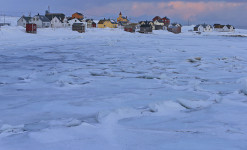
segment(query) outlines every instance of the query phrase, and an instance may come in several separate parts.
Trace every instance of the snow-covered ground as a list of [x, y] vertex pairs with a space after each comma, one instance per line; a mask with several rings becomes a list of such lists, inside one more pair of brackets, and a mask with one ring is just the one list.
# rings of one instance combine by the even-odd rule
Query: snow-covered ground
[[[24, 28], [13, 26], [9, 27], [2, 27], [0, 31], [0, 150], [100, 150], [221, 150], [246, 150], [247, 146], [247, 39], [247, 30], [238, 30], [234, 33], [219, 33], [215, 32], [198, 34], [188, 31], [192, 27], [183, 27], [183, 33], [177, 35], [163, 31], [156, 31], [152, 34], [129, 33], [116, 29], [92, 29], [82, 34], [66, 29], [39, 29], [37, 34], [26, 34]], [[231, 35], [241, 35], [242, 37]]]

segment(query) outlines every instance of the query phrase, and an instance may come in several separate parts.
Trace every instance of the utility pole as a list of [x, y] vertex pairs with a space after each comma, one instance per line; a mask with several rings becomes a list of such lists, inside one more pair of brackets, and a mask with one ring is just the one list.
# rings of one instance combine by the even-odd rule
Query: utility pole
[[4, 15], [4, 25], [5, 23], [5, 13]]

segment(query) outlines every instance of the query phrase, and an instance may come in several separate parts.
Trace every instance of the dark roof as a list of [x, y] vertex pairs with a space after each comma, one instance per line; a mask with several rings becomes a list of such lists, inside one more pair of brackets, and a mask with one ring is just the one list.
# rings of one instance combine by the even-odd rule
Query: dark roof
[[50, 21], [55, 17], [57, 17], [62, 23], [63, 21], [65, 17], [66, 16], [62, 13], [48, 13], [45, 15]]
[[200, 26], [204, 27], [202, 28], [207, 28], [205, 27], [210, 26], [212, 29], [212, 26], [204, 23], [205, 24], [199, 24], [194, 27], [197, 28]]
[[82, 23], [73, 23], [72, 27], [73, 26], [84, 26], [84, 24]]
[[151, 27], [150, 22], [151, 21], [144, 21], [144, 25], [143, 23], [140, 27]]
[[23, 18], [25, 20], [27, 21], [25, 22], [29, 22], [30, 21], [32, 17], [28, 17], [22, 16], [18, 21]]
[[165, 16], [165, 17], [161, 19], [171, 20], [169, 18]]
[[40, 18], [39, 19], [43, 22], [50, 22], [50, 21], [46, 16], [42, 15], [39, 15], [39, 14], [35, 16], [36, 18], [36, 16]]
[[235, 28], [235, 27], [231, 25], [226, 25], [229, 30], [232, 26], [234, 30]]

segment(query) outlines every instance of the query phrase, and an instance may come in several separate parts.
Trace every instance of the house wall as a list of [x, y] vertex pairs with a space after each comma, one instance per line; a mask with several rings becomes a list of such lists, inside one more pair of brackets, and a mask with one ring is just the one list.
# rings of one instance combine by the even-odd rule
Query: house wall
[[23, 17], [21, 18], [17, 21], [17, 26], [21, 26], [26, 27], [26, 23], [27, 23], [25, 19]]
[[68, 21], [68, 23], [69, 21], [68, 26], [73, 27], [71, 26], [75, 23], [83, 23], [81, 21], [76, 18], [74, 19]]
[[51, 23], [50, 25], [50, 22], [42, 22], [42, 20], [38, 19], [40, 18], [36, 16], [34, 17], [30, 20], [30, 23], [33, 23], [37, 25], [37, 28], [46, 28], [50, 27]]
[[119, 26], [117, 24], [113, 24], [109, 21], [106, 21], [102, 24], [98, 24], [98, 28], [108, 28], [106, 27], [111, 28], [116, 28]]
[[59, 28], [63, 27], [63, 23], [56, 17], [54, 17], [51, 21], [51, 27], [54, 28]]

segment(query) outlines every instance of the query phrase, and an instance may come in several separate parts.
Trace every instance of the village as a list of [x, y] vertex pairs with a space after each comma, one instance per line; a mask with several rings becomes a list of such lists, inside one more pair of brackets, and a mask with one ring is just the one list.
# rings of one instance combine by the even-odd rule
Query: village
[[[133, 32], [146, 33], [144, 34], [150, 33], [154, 30], [165, 30], [172, 33], [177, 34], [181, 33], [182, 29], [182, 25], [176, 22], [172, 23], [170, 19], [166, 16], [164, 17], [156, 16], [150, 21], [144, 20], [146, 21], [140, 21], [136, 23], [130, 21], [127, 16], [123, 16], [122, 12], [120, 12], [117, 20], [108, 18], [108, 19], [104, 18], [96, 22], [94, 19], [85, 19], [85, 16], [81, 13], [77, 12], [73, 14], [69, 17], [67, 17], [62, 13], [51, 13], [48, 7], [48, 9], [44, 15], [38, 14], [32, 17], [23, 15], [17, 22], [17, 26], [23, 26], [26, 30], [27, 33], [36, 33], [38, 28], [72, 28], [73, 31], [77, 31], [81, 33], [85, 33], [87, 28], [118, 28], [128, 32], [135, 33]], [[235, 32], [235, 27], [231, 25], [224, 25], [218, 24], [211, 25], [204, 23], [203, 24], [199, 24], [195, 26], [191, 32], [194, 32], [200, 34], [203, 32]], [[6, 23], [2, 25], [11, 25]]]

